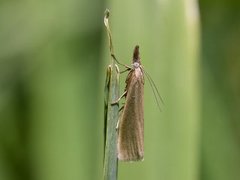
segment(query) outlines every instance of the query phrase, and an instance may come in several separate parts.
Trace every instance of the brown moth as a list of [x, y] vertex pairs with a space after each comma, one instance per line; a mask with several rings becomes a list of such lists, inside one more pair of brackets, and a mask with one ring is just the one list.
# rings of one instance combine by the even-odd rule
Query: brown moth
[[121, 115], [119, 120], [118, 127], [118, 140], [117, 144], [118, 152], [118, 159], [122, 161], [138, 161], [143, 160], [144, 154], [144, 119], [143, 104], [144, 82], [144, 73], [143, 68], [141, 64], [139, 53], [139, 46], [137, 45], [134, 50], [133, 57], [133, 63], [126, 80], [126, 84], [125, 91], [123, 95], [126, 99], [125, 104], [123, 107]]

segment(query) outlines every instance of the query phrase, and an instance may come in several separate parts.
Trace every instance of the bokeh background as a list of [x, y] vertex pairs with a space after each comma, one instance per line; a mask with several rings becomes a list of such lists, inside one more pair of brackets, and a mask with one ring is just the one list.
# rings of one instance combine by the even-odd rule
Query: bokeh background
[[[191, 0], [152, 0], [148, 1], [128, 0], [117, 1], [56, 0], [0, 0], [0, 180], [101, 180], [103, 173], [103, 97], [105, 73], [107, 65], [110, 61], [106, 32], [103, 23], [104, 9], [109, 8], [111, 12], [110, 22], [112, 29], [115, 54], [122, 63], [130, 65], [134, 46], [139, 43], [143, 65], [154, 80], [164, 100], [161, 106], [163, 112], [159, 112], [150, 85], [146, 80], [145, 89], [145, 161], [140, 163], [119, 163], [119, 180], [150, 180], [240, 180], [240, 2], [236, 0], [201, 1]], [[125, 74], [120, 79], [123, 87]]]

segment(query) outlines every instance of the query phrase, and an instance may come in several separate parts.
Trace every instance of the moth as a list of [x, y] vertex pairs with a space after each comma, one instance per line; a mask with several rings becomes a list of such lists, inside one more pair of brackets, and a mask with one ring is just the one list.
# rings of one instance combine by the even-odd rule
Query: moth
[[137, 45], [134, 49], [133, 56], [132, 65], [125, 81], [126, 85], [125, 90], [121, 98], [125, 96], [125, 103], [123, 107], [117, 127], [118, 131], [117, 147], [118, 153], [118, 159], [122, 161], [138, 161], [143, 160], [144, 154], [144, 112], [143, 108], [144, 108], [143, 102], [144, 88], [144, 73], [139, 54], [139, 46]]

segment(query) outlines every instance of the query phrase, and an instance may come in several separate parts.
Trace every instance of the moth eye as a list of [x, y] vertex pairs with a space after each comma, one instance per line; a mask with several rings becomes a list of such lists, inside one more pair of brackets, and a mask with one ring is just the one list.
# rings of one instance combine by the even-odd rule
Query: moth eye
[[138, 62], [134, 62], [132, 65], [134, 69], [138, 68], [139, 67], [139, 63]]

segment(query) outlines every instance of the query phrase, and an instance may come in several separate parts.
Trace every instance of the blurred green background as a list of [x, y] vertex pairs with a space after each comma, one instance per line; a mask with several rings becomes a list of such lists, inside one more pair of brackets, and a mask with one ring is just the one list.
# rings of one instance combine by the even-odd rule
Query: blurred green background
[[[207, 1], [183, 0], [176, 1], [158, 0], [143, 1], [133, 0], [111, 1], [63, 0], [59, 1], [49, 0], [43, 1], [37, 0], [1, 0], [0, 5], [0, 180], [102, 180], [103, 156], [103, 93], [106, 67], [110, 60], [106, 33], [103, 23], [104, 10], [108, 7], [111, 11], [110, 20], [116, 57], [124, 64], [130, 64], [134, 46], [139, 43], [142, 63], [157, 85], [165, 103], [162, 107], [162, 112], [159, 112], [150, 86], [146, 80], [145, 87], [145, 161], [140, 163], [119, 163], [119, 179], [154, 180], [240, 180], [240, 174], [240, 1], [232, 0]], [[123, 88], [125, 74], [121, 79]]]

